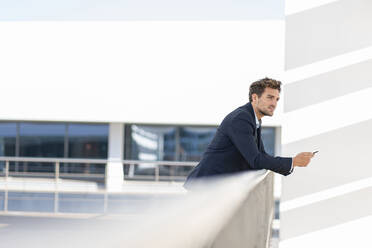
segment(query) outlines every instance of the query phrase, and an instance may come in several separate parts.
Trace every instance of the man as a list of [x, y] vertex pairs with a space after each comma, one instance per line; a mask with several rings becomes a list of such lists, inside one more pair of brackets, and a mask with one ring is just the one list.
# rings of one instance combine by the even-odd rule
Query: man
[[267, 154], [265, 151], [261, 137], [261, 119], [265, 116], [273, 116], [276, 107], [280, 97], [281, 86], [281, 82], [269, 78], [265, 78], [251, 84], [249, 94], [249, 102], [243, 106], [238, 108], [226, 116], [218, 128], [216, 134], [203, 155], [202, 159], [198, 165], [192, 170], [187, 179], [184, 187], [190, 189], [193, 181], [197, 178], [236, 172], [252, 170], [267, 169], [286, 176], [292, 173], [294, 167], [304, 167], [308, 165], [312, 157], [314, 156], [312, 152], [304, 152], [297, 154], [294, 158], [286, 157], [273, 157]]

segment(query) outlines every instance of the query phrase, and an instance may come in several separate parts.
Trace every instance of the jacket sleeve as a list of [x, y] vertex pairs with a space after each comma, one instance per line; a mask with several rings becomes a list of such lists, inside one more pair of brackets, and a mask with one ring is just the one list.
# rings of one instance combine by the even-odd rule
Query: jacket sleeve
[[253, 169], [267, 169], [281, 174], [286, 176], [290, 174], [291, 168], [292, 158], [282, 157], [273, 157], [269, 155], [264, 152], [260, 152], [257, 147], [254, 137], [255, 127], [254, 122], [250, 116], [247, 113], [241, 112], [231, 119], [228, 128], [228, 134], [233, 143], [237, 148], [244, 158]]
[[[290, 165], [291, 164], [290, 170], [288, 174], [291, 174], [292, 173], [294, 169], [293, 164], [293, 158], [289, 158], [291, 159]], [[264, 149], [264, 145], [262, 139], [260, 139], [260, 144], [264, 153], [267, 155], [268, 155], [266, 152], [265, 147]]]

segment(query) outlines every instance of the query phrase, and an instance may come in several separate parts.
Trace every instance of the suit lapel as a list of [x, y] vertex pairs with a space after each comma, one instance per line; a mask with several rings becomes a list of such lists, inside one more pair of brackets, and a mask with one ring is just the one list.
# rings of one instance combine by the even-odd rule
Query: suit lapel
[[[254, 134], [256, 143], [259, 151], [261, 150], [261, 144], [260, 146], [261, 140], [261, 126], [259, 129], [255, 128], [254, 131], [255, 132]], [[255, 119], [256, 118], [254, 112], [253, 107], [249, 101], [245, 106], [244, 104], [244, 106], [252, 116], [253, 118], [254, 121]], [[254, 126], [256, 126], [256, 123], [254, 122]]]
[[258, 149], [260, 152], [261, 148], [261, 126], [258, 130], [257, 128], [257, 143]]

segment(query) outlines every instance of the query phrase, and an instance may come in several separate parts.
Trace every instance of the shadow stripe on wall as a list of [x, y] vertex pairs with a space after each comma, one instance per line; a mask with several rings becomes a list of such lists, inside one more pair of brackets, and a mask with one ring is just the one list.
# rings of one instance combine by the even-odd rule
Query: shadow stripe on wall
[[321, 75], [309, 78], [296, 82], [285, 85], [284, 109], [285, 113], [326, 101], [365, 89], [372, 87], [372, 73], [367, 74], [363, 72], [372, 69], [372, 59], [367, 61], [322, 74]]
[[365, 197], [368, 195], [372, 195], [372, 187], [340, 196], [323, 201], [308, 205], [281, 213], [281, 225], [290, 226], [296, 226], [296, 228], [286, 229], [281, 229], [281, 239], [283, 240], [288, 239], [308, 233], [324, 229], [360, 218], [368, 216], [372, 214], [372, 201], [365, 201]]
[[366, 0], [343, 0], [316, 8], [301, 12], [297, 14], [286, 16], [286, 69], [290, 69], [353, 51], [368, 47], [372, 45], [372, 32], [368, 32], [371, 28], [372, 18], [370, 11], [372, 8], [372, 1]]

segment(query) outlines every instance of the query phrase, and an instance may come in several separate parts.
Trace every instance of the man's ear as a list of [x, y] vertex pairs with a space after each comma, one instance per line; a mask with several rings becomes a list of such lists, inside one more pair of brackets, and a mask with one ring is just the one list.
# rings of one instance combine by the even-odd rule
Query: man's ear
[[258, 100], [258, 95], [256, 94], [252, 94], [252, 101], [255, 102]]

